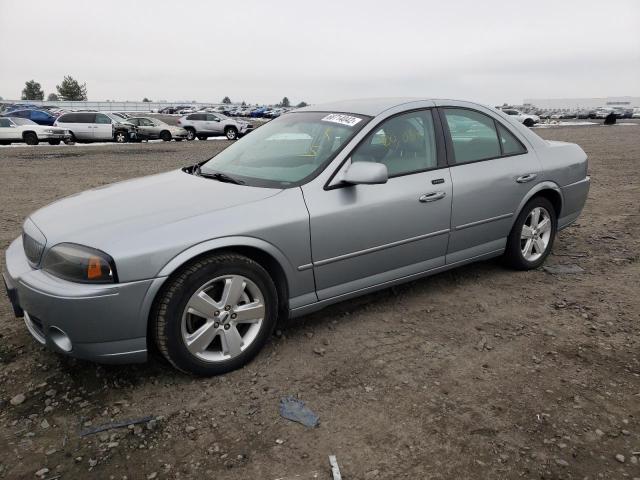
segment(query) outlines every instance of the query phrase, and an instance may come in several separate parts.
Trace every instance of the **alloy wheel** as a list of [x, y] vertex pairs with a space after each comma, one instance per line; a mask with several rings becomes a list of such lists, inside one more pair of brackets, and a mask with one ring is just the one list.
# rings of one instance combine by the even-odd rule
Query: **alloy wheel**
[[552, 221], [549, 213], [544, 207], [538, 206], [531, 210], [526, 219], [522, 227], [520, 239], [520, 245], [523, 257], [529, 262], [534, 262], [544, 255], [549, 245], [552, 231]]
[[181, 330], [183, 343], [192, 355], [206, 362], [220, 362], [229, 360], [239, 355], [255, 341], [260, 331], [266, 312], [263, 293], [253, 281], [241, 275], [224, 275], [211, 280], [196, 290], [187, 303], [182, 316]]

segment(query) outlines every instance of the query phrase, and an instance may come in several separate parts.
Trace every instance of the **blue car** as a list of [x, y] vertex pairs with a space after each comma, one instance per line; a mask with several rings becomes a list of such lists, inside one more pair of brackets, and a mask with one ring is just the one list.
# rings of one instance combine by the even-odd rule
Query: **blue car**
[[52, 126], [57, 118], [50, 113], [42, 110], [28, 109], [24, 109], [22, 110], [15, 110], [4, 114], [3, 116], [8, 116], [21, 118], [28, 119], [40, 125]]

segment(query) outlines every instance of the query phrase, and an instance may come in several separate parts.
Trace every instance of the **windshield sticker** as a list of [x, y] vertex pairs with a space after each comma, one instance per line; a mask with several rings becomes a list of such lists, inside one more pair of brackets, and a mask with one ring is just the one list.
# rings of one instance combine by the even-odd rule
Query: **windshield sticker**
[[352, 127], [361, 121], [363, 119], [356, 117], [352, 116], [343, 114], [330, 114], [321, 119], [323, 121], [336, 123]]

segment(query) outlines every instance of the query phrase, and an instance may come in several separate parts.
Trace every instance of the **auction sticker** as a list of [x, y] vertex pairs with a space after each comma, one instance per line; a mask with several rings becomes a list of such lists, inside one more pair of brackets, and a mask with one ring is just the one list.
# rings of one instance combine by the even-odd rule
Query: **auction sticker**
[[339, 114], [333, 113], [335, 114], [330, 114], [321, 119], [323, 121], [336, 123], [352, 127], [358, 123], [363, 119], [357, 117], [344, 114]]

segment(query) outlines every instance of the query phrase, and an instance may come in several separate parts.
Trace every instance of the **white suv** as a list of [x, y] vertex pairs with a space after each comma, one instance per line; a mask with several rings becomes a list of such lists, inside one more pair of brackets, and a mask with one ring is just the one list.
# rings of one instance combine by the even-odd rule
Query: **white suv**
[[187, 140], [193, 140], [197, 138], [201, 140], [205, 140], [211, 136], [225, 136], [230, 140], [234, 140], [252, 131], [253, 125], [241, 120], [232, 119], [220, 113], [212, 113], [198, 112], [181, 117], [178, 121], [178, 125], [187, 131]]
[[524, 113], [518, 110], [512, 109], [502, 109], [503, 112], [508, 115], [513, 116], [521, 123], [528, 127], [531, 127], [537, 123], [539, 123], [540, 119], [537, 115], [529, 114]]

